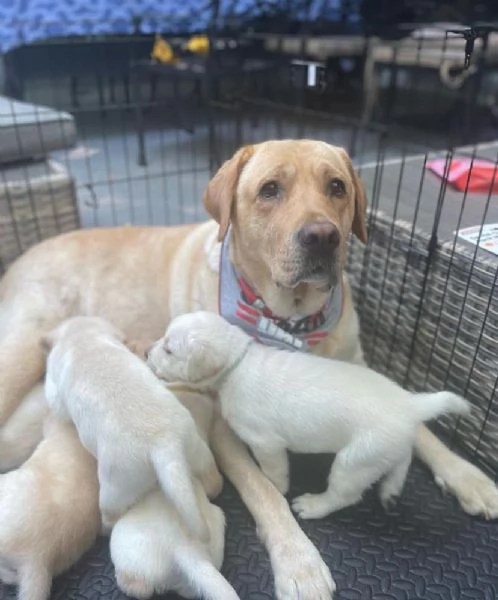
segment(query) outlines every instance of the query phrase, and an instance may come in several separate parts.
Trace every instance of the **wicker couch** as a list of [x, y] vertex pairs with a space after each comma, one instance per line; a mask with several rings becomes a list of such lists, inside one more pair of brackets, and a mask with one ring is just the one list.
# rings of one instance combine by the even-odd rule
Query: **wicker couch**
[[78, 228], [79, 222], [74, 182], [61, 163], [49, 158], [49, 153], [71, 147], [76, 139], [76, 131], [73, 118], [69, 114], [0, 97], [0, 199], [0, 273], [24, 251], [37, 242], [59, 233]]

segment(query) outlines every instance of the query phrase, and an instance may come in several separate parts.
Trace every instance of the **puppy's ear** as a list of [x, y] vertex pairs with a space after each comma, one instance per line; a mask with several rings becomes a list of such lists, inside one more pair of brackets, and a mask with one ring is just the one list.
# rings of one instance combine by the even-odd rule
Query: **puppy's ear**
[[224, 365], [220, 363], [217, 355], [209, 345], [201, 339], [194, 335], [188, 335], [187, 342], [188, 352], [189, 356], [187, 360], [187, 372], [190, 382], [194, 383], [217, 375], [222, 369]]
[[241, 171], [254, 152], [254, 146], [245, 146], [237, 151], [234, 156], [223, 164], [208, 184], [204, 196], [204, 205], [207, 211], [220, 225], [219, 229], [218, 240], [222, 241], [226, 235], [229, 225], [238, 182]]
[[39, 341], [41, 347], [44, 352], [48, 354], [51, 350], [55, 343], [55, 335], [51, 332], [42, 335]]
[[356, 235], [363, 243], [366, 243], [368, 239], [368, 235], [366, 225], [366, 208], [367, 204], [366, 195], [363, 183], [357, 173], [347, 152], [343, 149], [340, 150], [349, 173], [353, 181], [355, 210], [352, 225], [352, 233]]

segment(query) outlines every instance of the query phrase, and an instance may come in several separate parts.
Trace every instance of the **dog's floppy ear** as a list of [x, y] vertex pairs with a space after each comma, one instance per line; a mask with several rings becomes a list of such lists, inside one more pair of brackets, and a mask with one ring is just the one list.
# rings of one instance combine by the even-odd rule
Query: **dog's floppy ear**
[[366, 195], [363, 183], [357, 173], [347, 152], [343, 149], [340, 149], [353, 183], [354, 191], [354, 201], [355, 205], [354, 210], [354, 214], [352, 226], [352, 233], [356, 235], [363, 243], [366, 243], [368, 239], [366, 224], [366, 208], [367, 204]]
[[233, 157], [225, 162], [220, 168], [208, 184], [207, 188], [204, 195], [204, 205], [207, 211], [219, 224], [219, 231], [218, 240], [222, 241], [226, 235], [229, 225], [238, 182], [241, 171], [254, 152], [253, 146], [245, 146], [238, 150]]

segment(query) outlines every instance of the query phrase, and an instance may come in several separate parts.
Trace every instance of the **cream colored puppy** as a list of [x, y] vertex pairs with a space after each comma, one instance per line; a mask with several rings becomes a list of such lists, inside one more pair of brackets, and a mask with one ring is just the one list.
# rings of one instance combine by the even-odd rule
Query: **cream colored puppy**
[[[201, 597], [216, 600], [237, 600], [237, 594], [219, 572], [223, 561], [224, 549], [225, 521], [222, 509], [209, 503], [203, 487], [194, 481], [197, 502], [208, 526], [210, 537], [209, 543], [203, 543], [190, 535], [174, 505], [158, 490], [153, 491], [128, 511], [114, 526], [110, 540], [111, 557], [115, 567], [118, 586], [125, 594], [135, 598], [148, 598], [155, 593], [162, 594], [168, 591], [174, 591], [185, 597]], [[213, 403], [210, 397], [193, 392], [182, 391], [177, 393], [178, 399], [190, 410], [201, 436], [207, 441], [211, 426]]]
[[19, 469], [0, 476], [0, 580], [7, 584], [19, 586], [19, 600], [45, 600], [49, 596], [52, 578], [72, 566], [93, 543], [100, 529], [97, 470], [95, 459], [83, 448], [73, 425], [61, 421], [50, 414], [45, 421], [44, 438], [31, 456]]
[[262, 469], [282, 493], [287, 493], [289, 485], [289, 471], [287, 450], [309, 453], [337, 453], [329, 477], [328, 488], [323, 494], [306, 494], [294, 500], [293, 507], [302, 518], [318, 518], [358, 502], [366, 488], [382, 478], [380, 497], [384, 505], [400, 494], [410, 465], [417, 427], [423, 422], [445, 413], [468, 414], [470, 405], [462, 398], [449, 392], [430, 394], [412, 394], [385, 377], [363, 366], [275, 348], [256, 343], [244, 332], [213, 313], [197, 312], [178, 317], [172, 321], [163, 339], [156, 343], [148, 353], [148, 363], [157, 375], [168, 381], [184, 381], [199, 388], [218, 390], [222, 415], [240, 438], [249, 445]]
[[198, 505], [208, 526], [210, 536], [209, 543], [203, 543], [190, 534], [174, 505], [158, 490], [152, 491], [127, 512], [114, 526], [110, 541], [111, 557], [115, 567], [118, 587], [126, 594], [134, 598], [150, 598], [154, 593], [163, 594], [169, 591], [175, 592], [186, 598], [202, 597], [211, 600], [238, 600], [236, 592], [219, 571], [223, 561], [224, 547], [225, 519], [222, 510], [209, 502], [202, 485], [195, 481]]
[[49, 411], [44, 392], [44, 387], [41, 382], [33, 388], [27, 395], [4, 426], [0, 428], [0, 473], [8, 471], [19, 467], [28, 459], [43, 437], [43, 422]]
[[99, 501], [104, 528], [108, 528], [143, 496], [154, 488], [158, 481], [164, 492], [176, 507], [189, 531], [205, 541], [210, 533], [198, 507], [191, 475], [198, 475], [209, 492], [219, 489], [221, 478], [208, 446], [198, 433], [191, 415], [151, 372], [140, 358], [131, 353], [122, 342], [122, 335], [104, 319], [89, 317], [76, 317], [65, 322], [45, 339], [45, 344], [52, 347], [48, 357], [45, 389], [48, 403], [55, 414], [74, 422], [83, 445], [97, 458], [100, 489]]

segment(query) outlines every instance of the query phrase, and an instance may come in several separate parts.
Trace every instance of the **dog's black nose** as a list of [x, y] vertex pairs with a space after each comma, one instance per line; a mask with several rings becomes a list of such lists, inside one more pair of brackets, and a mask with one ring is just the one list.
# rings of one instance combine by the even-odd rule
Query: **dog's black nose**
[[146, 360], [149, 358], [150, 350], [151, 352], [151, 347], [147, 347], [149, 348], [146, 348], [144, 352], [144, 356]]
[[302, 247], [317, 254], [324, 254], [329, 253], [339, 245], [340, 241], [340, 234], [338, 229], [333, 223], [326, 221], [316, 221], [305, 225], [298, 231], [298, 239]]

